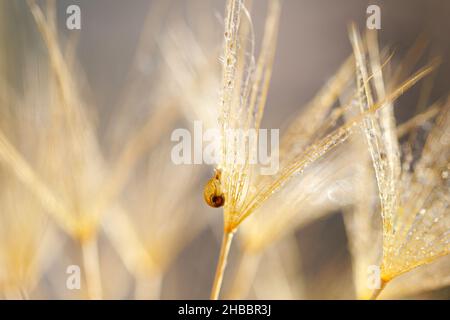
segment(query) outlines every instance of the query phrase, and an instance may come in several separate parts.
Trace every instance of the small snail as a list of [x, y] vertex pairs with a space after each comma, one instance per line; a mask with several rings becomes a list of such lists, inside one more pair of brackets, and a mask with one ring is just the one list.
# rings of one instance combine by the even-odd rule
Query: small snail
[[214, 176], [209, 180], [205, 186], [204, 191], [204, 198], [206, 203], [210, 206], [216, 208], [222, 207], [224, 205], [225, 199], [224, 195], [221, 188], [221, 184], [220, 180], [221, 176], [221, 172], [218, 168], [217, 170], [216, 168]]

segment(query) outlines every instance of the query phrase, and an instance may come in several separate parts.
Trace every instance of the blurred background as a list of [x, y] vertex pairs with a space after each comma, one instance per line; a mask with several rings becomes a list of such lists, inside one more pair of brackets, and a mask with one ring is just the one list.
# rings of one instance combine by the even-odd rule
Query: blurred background
[[[2, 279], [9, 279], [17, 270], [21, 290], [7, 289], [16, 286], [4, 280], [3, 297], [26, 297], [42, 299], [77, 299], [95, 296], [95, 288], [88, 292], [84, 272], [80, 290], [66, 289], [67, 265], [79, 265], [82, 270], [100, 271], [101, 297], [112, 299], [155, 298], [168, 299], [206, 299], [209, 295], [222, 233], [222, 211], [205, 206], [202, 197], [203, 186], [212, 172], [212, 167], [200, 165], [186, 173], [178, 168], [159, 167], [154, 164], [170, 162], [170, 133], [173, 128], [188, 127], [196, 115], [187, 116], [183, 100], [195, 105], [195, 97], [182, 98], [175, 103], [181, 105], [182, 115], [166, 115], [162, 118], [175, 117], [165, 128], [151, 123], [152, 141], [114, 196], [124, 206], [110, 205], [93, 225], [98, 228], [96, 249], [80, 248], [79, 243], [86, 240], [78, 232], [68, 233], [47, 218], [37, 222], [25, 218], [26, 229], [16, 225], [17, 231], [10, 235], [5, 231], [10, 248], [1, 248], [14, 256], [13, 263], [3, 253]], [[183, 41], [176, 42], [178, 52], [200, 50], [212, 65], [213, 77], [218, 75], [225, 1], [189, 0], [158, 1], [142, 0], [58, 0], [55, 4], [56, 29], [64, 56], [67, 60], [73, 43], [74, 76], [86, 115], [90, 120], [89, 127], [95, 135], [96, 156], [86, 162], [98, 161], [86, 179], [91, 187], [96, 174], [101, 182], [120, 157], [134, 129], [146, 124], [145, 119], [160, 116], [158, 104], [190, 79], [176, 76], [180, 70], [167, 53], [167, 39], [177, 38], [181, 27]], [[348, 39], [348, 24], [354, 20], [361, 29], [365, 26], [367, 5], [376, 4], [381, 8], [380, 48], [386, 47], [395, 52], [393, 60], [400, 59], [421, 35], [429, 45], [422, 63], [441, 55], [443, 62], [433, 77], [432, 90], [426, 104], [447, 96], [450, 88], [450, 43], [447, 38], [450, 31], [450, 2], [445, 0], [398, 0], [394, 1], [328, 0], [284, 0], [274, 70], [262, 128], [283, 128], [328, 80], [351, 53], [351, 45]], [[246, 294], [240, 298], [308, 299], [355, 299], [351, 261], [342, 213], [337, 210], [298, 228], [269, 247]], [[1, 0], [1, 77], [17, 95], [24, 106], [20, 112], [33, 113], [40, 108], [27, 107], [27, 101], [32, 104], [51, 104], [51, 97], [41, 101], [41, 92], [49, 81], [47, 50], [25, 0]], [[28, 145], [45, 148], [47, 138], [36, 138], [46, 129], [45, 121], [37, 122], [21, 131], [3, 129], [33, 163], [36, 150]], [[395, 111], [400, 123], [414, 114], [420, 92], [419, 86], [401, 96]], [[66, 25], [66, 8], [75, 3], [81, 8], [81, 30], [67, 30]], [[257, 39], [261, 36], [266, 6], [265, 2], [253, 1], [252, 16]], [[239, 256], [239, 243], [235, 241], [224, 282], [224, 295], [231, 285], [235, 266]], [[450, 287], [405, 297], [450, 299]], [[14, 248], [16, 238], [27, 233], [38, 233], [28, 241], [33, 245]], [[56, 191], [63, 193], [69, 183], [50, 172]], [[27, 201], [26, 188], [19, 184], [13, 202]], [[8, 116], [21, 120], [21, 116], [3, 108], [1, 124], [7, 128]], [[148, 262], [132, 242], [139, 241], [155, 262]], [[219, 90], [211, 85], [207, 103], [213, 104]], [[22, 260], [27, 260], [34, 272], [19, 271]], [[190, 37], [196, 39], [198, 48], [183, 45]], [[28, 251], [39, 252], [39, 258], [24, 258]], [[98, 267], [89, 268], [89, 260], [98, 256]], [[34, 225], [42, 223], [41, 230], [31, 230], [28, 221]], [[44, 12], [46, 1], [37, 1]], [[1, 207], [3, 216], [10, 206]], [[25, 209], [14, 207], [19, 215]], [[11, 178], [2, 173], [3, 181]], [[11, 230], [6, 222], [3, 229]], [[30, 86], [35, 91], [29, 96]], [[31, 164], [36, 169], [42, 164]], [[59, 175], [68, 174], [61, 169]]]

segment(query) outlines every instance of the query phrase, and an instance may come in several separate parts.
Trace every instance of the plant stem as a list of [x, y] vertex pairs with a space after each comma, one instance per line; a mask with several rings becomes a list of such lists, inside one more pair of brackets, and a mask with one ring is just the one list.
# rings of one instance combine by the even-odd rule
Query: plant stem
[[85, 273], [87, 292], [89, 299], [98, 300], [102, 299], [102, 292], [100, 271], [99, 260], [98, 254], [97, 241], [95, 237], [91, 238], [93, 239], [82, 240], [81, 245], [83, 261]]
[[220, 253], [219, 259], [217, 265], [213, 286], [211, 291], [210, 300], [217, 300], [219, 297], [221, 287], [224, 273], [226, 267], [227, 259], [232, 241], [233, 237], [233, 232], [225, 231], [223, 236]]
[[381, 284], [379, 289], [375, 289], [373, 292], [371, 298], [370, 296], [370, 300], [376, 300], [379, 296], [386, 286], [388, 282], [382, 279], [381, 280]]

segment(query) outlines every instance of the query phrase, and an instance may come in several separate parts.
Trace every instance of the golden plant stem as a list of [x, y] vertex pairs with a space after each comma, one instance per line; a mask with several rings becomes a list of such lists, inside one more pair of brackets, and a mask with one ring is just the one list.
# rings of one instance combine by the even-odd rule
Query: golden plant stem
[[98, 300], [102, 299], [102, 291], [100, 269], [97, 243], [97, 239], [95, 238], [81, 241], [82, 258], [83, 260], [85, 276], [88, 298], [94, 300]]
[[375, 289], [373, 292], [371, 298], [370, 296], [370, 300], [376, 300], [379, 296], [386, 286], [388, 282], [382, 279], [381, 281], [381, 285], [379, 289]]
[[225, 231], [223, 236], [220, 253], [218, 262], [217, 264], [215, 276], [211, 292], [210, 299], [213, 300], [218, 300], [222, 283], [224, 272], [226, 267], [227, 259], [232, 241], [234, 233], [233, 232]]
[[227, 299], [244, 299], [247, 297], [253, 283], [259, 264], [262, 255], [258, 252], [248, 252], [244, 250], [240, 258], [236, 273], [235, 273], [231, 288], [227, 295]]

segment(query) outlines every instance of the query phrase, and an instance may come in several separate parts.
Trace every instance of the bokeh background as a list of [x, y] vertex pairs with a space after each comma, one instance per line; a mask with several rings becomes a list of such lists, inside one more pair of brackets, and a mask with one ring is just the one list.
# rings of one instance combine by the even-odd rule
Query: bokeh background
[[[379, 35], [381, 46], [395, 50], [394, 60], [403, 56], [421, 34], [430, 42], [424, 61], [433, 56], [440, 55], [444, 61], [435, 75], [429, 103], [446, 96], [450, 88], [450, 44], [448, 37], [450, 30], [450, 2], [445, 0], [400, 0], [372, 1], [350, 0], [284, 0], [278, 43], [272, 80], [263, 123], [264, 128], [283, 128], [286, 124], [332, 75], [351, 52], [351, 46], [348, 37], [348, 24], [354, 20], [361, 29], [365, 24], [367, 5], [376, 3], [381, 9], [381, 28]], [[97, 115], [95, 121], [100, 146], [105, 154], [113, 154], [109, 127], [124, 90], [130, 82], [128, 75], [134, 67], [135, 54], [147, 17], [155, 7], [155, 1], [143, 0], [122, 1], [118, 0], [57, 0], [56, 4], [57, 12], [57, 26], [62, 43], [71, 38], [77, 38], [76, 56], [88, 95], [87, 109], [94, 108]], [[285, 275], [294, 279], [290, 286], [281, 285], [268, 262], [263, 265], [247, 298], [348, 299], [354, 298], [351, 263], [343, 220], [341, 212], [334, 212], [295, 231], [286, 241], [295, 244], [295, 254], [288, 251], [282, 241], [273, 245], [275, 253], [268, 254], [267, 261], [278, 261]], [[220, 244], [222, 221], [221, 211], [208, 208], [202, 201], [202, 186], [213, 169], [204, 166], [192, 190], [194, 218], [207, 221], [173, 259], [163, 277], [159, 297], [163, 299], [200, 299], [208, 297]], [[45, 48], [25, 1], [2, 0], [0, 15], [2, 30], [1, 56], [6, 62], [2, 70], [13, 87], [23, 90], [21, 73], [30, 64], [40, 64]], [[205, 41], [204, 47], [207, 52], [212, 45], [220, 46], [225, 1], [193, 0], [173, 0], [161, 14], [161, 29], [146, 40], [161, 41], [174, 22], [181, 20]], [[86, 297], [84, 292], [64, 290], [67, 264], [82, 265], [80, 251], [75, 242], [60, 231], [56, 231], [59, 245], [31, 293], [30, 298], [69, 299]], [[135, 280], [105, 234], [100, 231], [99, 248], [101, 275], [105, 298], [129, 299], [134, 298]], [[414, 113], [421, 86], [400, 97], [396, 113], [400, 121], [407, 119]], [[66, 9], [69, 4], [77, 4], [81, 7], [82, 30], [68, 31], [65, 26]], [[266, 6], [264, 1], [254, 1], [252, 13], [256, 34], [260, 36]], [[129, 127], [139, 123], [138, 119], [151, 113], [152, 103], [148, 103], [147, 109], [129, 105]], [[450, 295], [449, 287], [414, 297], [449, 299]], [[240, 249], [235, 242], [225, 280], [225, 291]], [[166, 194], [175, 192], [170, 183], [155, 178], [156, 189]], [[146, 58], [150, 70], [157, 69], [162, 57], [149, 54]], [[172, 78], [163, 79], [156, 77], [148, 83], [164, 81], [170, 86]], [[161, 136], [162, 144], [169, 142], [170, 134]], [[209, 27], [205, 29], [199, 21], [207, 21]], [[44, 73], [37, 81], [46, 81]], [[145, 202], [141, 202], [141, 208], [145, 214]]]

